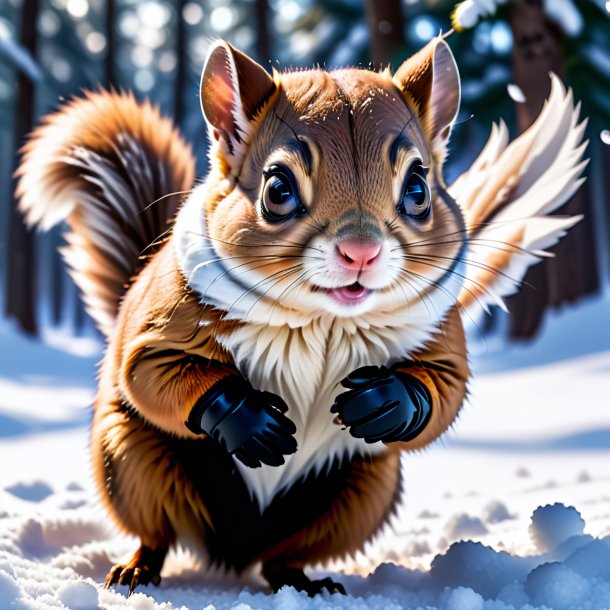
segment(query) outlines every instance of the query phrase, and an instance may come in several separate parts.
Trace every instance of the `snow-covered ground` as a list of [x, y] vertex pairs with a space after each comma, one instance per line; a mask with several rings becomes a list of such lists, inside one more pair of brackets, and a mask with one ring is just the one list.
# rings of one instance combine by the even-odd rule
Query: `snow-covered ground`
[[610, 299], [608, 295], [552, 317], [535, 345], [506, 347], [500, 341], [480, 341], [473, 332], [472, 354], [475, 373], [470, 399], [456, 427], [431, 449], [404, 458], [405, 501], [391, 527], [354, 560], [315, 569], [345, 583], [349, 597], [324, 595], [311, 600], [289, 588], [270, 596], [255, 573], [240, 581], [209, 573], [182, 549], [169, 556], [160, 586], [143, 589], [127, 600], [124, 586], [109, 592], [99, 586], [111, 564], [133, 552], [137, 542], [118, 535], [111, 528], [96, 500], [88, 472], [87, 431], [98, 350], [89, 340], [75, 344], [51, 335], [46, 345], [30, 342], [7, 329], [0, 330], [0, 609], [89, 609], [104, 608], [220, 610], [330, 608], [441, 608], [447, 610], [509, 610], [513, 608], [593, 609], [610, 608]]

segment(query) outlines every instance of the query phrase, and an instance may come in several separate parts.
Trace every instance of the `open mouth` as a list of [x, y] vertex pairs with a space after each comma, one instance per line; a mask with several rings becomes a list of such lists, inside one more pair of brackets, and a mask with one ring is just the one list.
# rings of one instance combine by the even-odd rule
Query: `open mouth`
[[326, 293], [327, 294], [340, 303], [344, 304], [353, 305], [363, 302], [373, 291], [363, 286], [358, 282], [345, 286], [330, 289], [316, 286], [314, 290]]

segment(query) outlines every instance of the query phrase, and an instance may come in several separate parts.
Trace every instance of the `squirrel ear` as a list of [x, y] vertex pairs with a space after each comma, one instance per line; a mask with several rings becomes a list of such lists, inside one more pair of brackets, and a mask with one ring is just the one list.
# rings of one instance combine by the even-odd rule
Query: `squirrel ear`
[[443, 148], [449, 136], [460, 105], [460, 77], [454, 57], [447, 43], [441, 38], [437, 36], [418, 52], [403, 63], [394, 76], [393, 81], [401, 90], [416, 112], [427, 136], [432, 143], [433, 149]]
[[[233, 48], [228, 42], [220, 40], [211, 47], [202, 74], [200, 88], [200, 96], [202, 111], [209, 125], [212, 137], [225, 145], [220, 152], [235, 159], [241, 158], [250, 140], [253, 129], [253, 121], [266, 102], [276, 89], [276, 84], [264, 68], [243, 53]], [[239, 165], [231, 163], [234, 168]]]

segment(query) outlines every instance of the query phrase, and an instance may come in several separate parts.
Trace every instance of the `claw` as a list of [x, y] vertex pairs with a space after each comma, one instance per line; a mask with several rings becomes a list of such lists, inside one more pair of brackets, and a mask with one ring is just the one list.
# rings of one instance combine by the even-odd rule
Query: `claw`
[[108, 589], [114, 584], [118, 584], [118, 577], [124, 568], [124, 565], [118, 564], [111, 569], [106, 579], [104, 584], [104, 588]]
[[137, 585], [140, 584], [140, 576], [141, 572], [139, 568], [134, 568], [133, 572], [129, 586], [129, 588], [128, 597], [132, 595]]
[[342, 584], [334, 581], [331, 578], [327, 577], [326, 578], [319, 580], [312, 581], [312, 585], [316, 585], [320, 589], [316, 592], [320, 592], [325, 589], [330, 593], [339, 593], [345, 595], [347, 595], [345, 588]]
[[128, 597], [132, 595], [138, 586], [145, 586], [151, 583], [155, 585], [160, 584], [161, 580], [160, 573], [167, 550], [165, 549], [152, 549], [142, 545], [133, 556], [130, 561], [124, 564], [118, 564], [112, 567], [105, 581], [104, 587], [107, 589], [116, 584], [129, 586]]

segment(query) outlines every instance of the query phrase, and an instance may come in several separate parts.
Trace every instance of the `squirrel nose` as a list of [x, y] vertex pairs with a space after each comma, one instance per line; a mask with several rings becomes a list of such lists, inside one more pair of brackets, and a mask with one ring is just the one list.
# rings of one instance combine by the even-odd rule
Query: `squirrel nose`
[[381, 251], [382, 243], [375, 241], [348, 240], [341, 240], [337, 245], [337, 252], [343, 266], [356, 269], [365, 269], [371, 267], [378, 257]]

